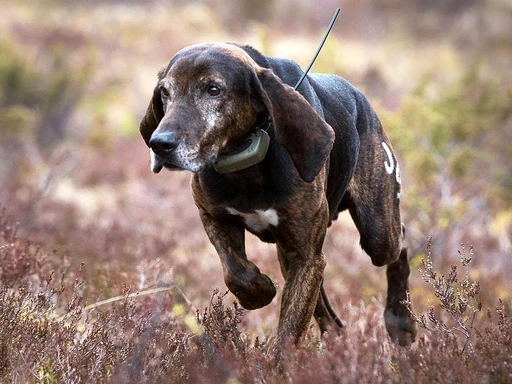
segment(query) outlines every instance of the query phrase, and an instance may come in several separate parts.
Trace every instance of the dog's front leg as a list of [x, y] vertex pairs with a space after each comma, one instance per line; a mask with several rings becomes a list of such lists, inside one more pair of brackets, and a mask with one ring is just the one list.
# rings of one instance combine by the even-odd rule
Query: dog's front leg
[[303, 216], [295, 218], [291, 216], [288, 223], [280, 224], [278, 242], [280, 262], [286, 271], [285, 282], [282, 298], [281, 309], [276, 346], [276, 352], [279, 359], [283, 350], [288, 342], [298, 343], [308, 327], [314, 312], [320, 292], [323, 278], [323, 274], [326, 263], [322, 248], [327, 226], [327, 205], [323, 203], [319, 211], [308, 217]]
[[200, 216], [206, 232], [211, 242], [214, 246], [220, 258], [223, 267], [224, 279], [227, 287], [237, 298], [242, 306], [247, 309], [256, 309], [268, 305], [272, 300], [276, 294], [276, 289], [272, 280], [266, 275], [261, 273], [258, 267], [253, 263], [247, 259], [245, 248], [245, 230], [243, 226], [230, 220], [221, 221], [204, 211], [200, 211]]

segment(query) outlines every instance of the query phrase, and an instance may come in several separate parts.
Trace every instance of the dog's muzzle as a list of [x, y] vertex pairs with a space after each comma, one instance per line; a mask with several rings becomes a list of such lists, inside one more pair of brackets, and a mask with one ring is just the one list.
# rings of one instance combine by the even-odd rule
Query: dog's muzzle
[[149, 146], [155, 154], [165, 159], [169, 157], [174, 151], [178, 146], [178, 142], [175, 134], [171, 132], [155, 132], [151, 137], [149, 142]]
[[151, 169], [153, 173], [157, 173], [161, 171], [161, 170], [178, 146], [178, 142], [174, 133], [170, 132], [155, 132], [151, 137], [149, 141], [151, 165]]

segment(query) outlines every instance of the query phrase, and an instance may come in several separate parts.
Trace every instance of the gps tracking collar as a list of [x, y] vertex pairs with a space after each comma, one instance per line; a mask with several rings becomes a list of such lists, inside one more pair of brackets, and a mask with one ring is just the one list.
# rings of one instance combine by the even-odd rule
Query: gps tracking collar
[[256, 126], [254, 130], [246, 140], [236, 148], [230, 152], [219, 155], [213, 165], [214, 169], [220, 173], [228, 173], [238, 171], [259, 163], [264, 159], [269, 148], [270, 138], [267, 131], [272, 122], [269, 114], [266, 119], [262, 124]]
[[[219, 154], [213, 165], [214, 169], [220, 173], [229, 173], [245, 169], [262, 161], [265, 157], [269, 147], [270, 139], [267, 131], [272, 122], [269, 114], [265, 122], [255, 127], [255, 129], [245, 141], [232, 151], [225, 154]], [[337, 8], [319, 46], [316, 52], [304, 73], [296, 84], [294, 90], [298, 89], [315, 61], [327, 38], [333, 26], [340, 11], [340, 8]]]

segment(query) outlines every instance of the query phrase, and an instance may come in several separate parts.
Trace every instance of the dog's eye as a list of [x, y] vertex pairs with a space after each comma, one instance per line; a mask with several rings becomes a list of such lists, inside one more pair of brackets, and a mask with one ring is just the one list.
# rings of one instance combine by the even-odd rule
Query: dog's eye
[[208, 94], [212, 97], [216, 97], [220, 95], [222, 93], [222, 89], [216, 86], [209, 86], [208, 90]]
[[169, 98], [170, 95], [168, 90], [166, 88], [162, 87], [160, 89], [161, 96], [164, 100], [165, 99]]

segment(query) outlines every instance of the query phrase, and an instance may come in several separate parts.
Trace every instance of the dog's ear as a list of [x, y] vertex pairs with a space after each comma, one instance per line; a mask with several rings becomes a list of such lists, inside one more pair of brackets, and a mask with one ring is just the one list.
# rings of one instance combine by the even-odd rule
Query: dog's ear
[[[145, 142], [149, 147], [149, 141], [151, 138], [152, 134], [156, 129], [164, 116], [163, 104], [162, 103], [160, 89], [158, 84], [153, 91], [153, 95], [148, 107], [145, 115], [142, 119], [139, 126], [139, 130]], [[160, 80], [163, 75], [163, 70], [161, 70], [158, 75]]]
[[285, 84], [269, 69], [257, 68], [256, 73], [257, 78], [253, 87], [256, 94], [253, 97], [253, 103], [258, 112], [262, 109], [261, 102], [272, 117], [277, 141], [287, 150], [301, 178], [307, 182], [312, 182], [321, 170], [329, 156], [334, 142], [334, 131], [316, 112], [303, 96], [289, 86]]

